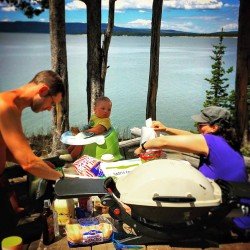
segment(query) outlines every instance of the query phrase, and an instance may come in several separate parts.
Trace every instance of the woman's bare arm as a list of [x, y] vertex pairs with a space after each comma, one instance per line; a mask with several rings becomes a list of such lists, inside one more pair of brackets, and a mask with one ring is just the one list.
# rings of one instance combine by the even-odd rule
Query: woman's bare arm
[[[207, 144], [203, 135], [197, 134], [192, 134], [191, 135], [187, 135], [165, 136], [161, 136], [154, 139], [148, 141], [144, 144], [144, 148], [147, 149], [168, 149], [175, 150], [183, 152], [192, 153], [200, 155], [208, 155], [209, 151]], [[135, 150], [135, 154], [138, 155], [143, 151], [142, 147], [140, 147]]]
[[162, 123], [159, 121], [153, 121], [152, 124], [152, 126], [156, 132], [157, 131], [164, 132], [171, 135], [191, 135], [192, 133], [188, 131], [178, 129], [167, 127]]

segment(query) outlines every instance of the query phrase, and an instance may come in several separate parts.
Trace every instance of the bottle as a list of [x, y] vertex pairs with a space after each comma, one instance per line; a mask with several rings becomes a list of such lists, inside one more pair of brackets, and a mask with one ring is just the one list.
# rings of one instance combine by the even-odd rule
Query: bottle
[[59, 230], [59, 234], [62, 236], [66, 235], [65, 234], [65, 232], [64, 228], [66, 224], [71, 223], [71, 220], [74, 219], [75, 215], [74, 206], [74, 200], [72, 199], [55, 199], [54, 204], [54, 210], [55, 210], [57, 214], [57, 218]]
[[52, 207], [53, 213], [54, 227], [55, 238], [56, 237], [60, 235], [59, 230], [58, 219], [58, 215], [56, 210], [55, 209], [54, 202]]
[[55, 238], [54, 225], [53, 212], [50, 207], [50, 200], [44, 200], [44, 206], [42, 214], [43, 232], [43, 244], [47, 245], [51, 244], [54, 240]]

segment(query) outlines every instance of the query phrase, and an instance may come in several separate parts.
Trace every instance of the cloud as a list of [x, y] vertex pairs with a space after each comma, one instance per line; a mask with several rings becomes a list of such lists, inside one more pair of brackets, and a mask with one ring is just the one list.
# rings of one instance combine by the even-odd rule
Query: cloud
[[[223, 5], [222, 1], [218, 0], [164, 0], [163, 4], [164, 6], [165, 7], [179, 9], [220, 9]], [[152, 9], [153, 0], [119, 0], [115, 2], [116, 9], [144, 9], [142, 10], [148, 9]], [[108, 0], [103, 0], [101, 5], [105, 8], [108, 8]]]
[[[223, 5], [222, 1], [220, 0], [164, 0], [163, 5], [168, 8], [181, 9], [220, 9]], [[118, 10], [135, 9], [139, 9], [140, 11], [144, 11], [149, 9], [151, 10], [152, 8], [153, 0], [117, 0], [115, 3], [115, 9]], [[72, 2], [68, 2], [66, 5], [66, 9], [68, 10], [81, 9], [86, 9], [86, 6], [82, 1], [78, 0], [73, 0]], [[104, 9], [108, 9], [109, 5], [109, 0], [102, 0], [102, 8]]]
[[223, 5], [222, 1], [218, 0], [164, 0], [164, 7], [179, 9], [220, 9]]
[[[175, 30], [189, 32], [205, 32], [205, 31], [190, 21], [176, 22], [170, 22], [162, 21], [161, 24], [161, 29], [168, 30]], [[151, 20], [143, 19], [138, 19], [127, 23], [126, 25], [121, 25], [123, 26], [131, 28], [146, 28], [151, 29]]]
[[11, 22], [11, 20], [7, 18], [6, 19], [2, 19], [1, 22]]
[[230, 23], [223, 26], [224, 31], [233, 31], [238, 30], [238, 23]]
[[185, 22], [168, 22], [162, 21], [161, 25], [161, 29], [168, 30], [175, 30], [187, 32], [196, 32], [200, 33], [204, 32], [204, 30], [197, 26], [193, 23], [191, 21]]
[[151, 20], [142, 19], [139, 19], [129, 22], [128, 23], [126, 26], [126, 27], [135, 28], [149, 28], [150, 30], [151, 26]]
[[[119, 0], [115, 2], [115, 8], [120, 10], [129, 9], [151, 9], [153, 1], [151, 0]], [[104, 0], [102, 1], [102, 5], [104, 8], [108, 8], [109, 4], [109, 2], [108, 0]]]
[[196, 20], [198, 20], [209, 21], [218, 19], [218, 16], [190, 16], [186, 17], [182, 16], [183, 17], [177, 17], [175, 18], [181, 19]]
[[83, 1], [78, 0], [74, 0], [71, 2], [66, 3], [65, 8], [65, 10], [71, 11], [79, 9], [86, 9], [86, 7], [85, 3], [81, 2]]
[[236, 4], [230, 4], [226, 3], [225, 2], [224, 7], [228, 7], [237, 8], [240, 6]]
[[11, 5], [13, 6], [4, 5], [6, 6], [0, 6], [1, 11], [8, 12], [12, 12], [16, 11], [16, 10], [15, 6]]
[[115, 13], [125, 13], [125, 11], [119, 10], [115, 10]]

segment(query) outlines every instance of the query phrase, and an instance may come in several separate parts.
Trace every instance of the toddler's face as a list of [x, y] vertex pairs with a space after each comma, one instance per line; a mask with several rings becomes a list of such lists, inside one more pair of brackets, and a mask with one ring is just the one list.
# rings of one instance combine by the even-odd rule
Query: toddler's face
[[112, 103], [108, 101], [102, 101], [98, 102], [94, 109], [95, 113], [96, 116], [100, 118], [109, 118], [111, 113]]

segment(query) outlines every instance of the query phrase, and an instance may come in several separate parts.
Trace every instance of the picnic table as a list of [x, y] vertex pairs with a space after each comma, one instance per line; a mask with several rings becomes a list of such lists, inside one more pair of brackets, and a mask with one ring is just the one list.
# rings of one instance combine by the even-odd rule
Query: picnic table
[[[43, 245], [42, 241], [41, 239], [34, 241], [30, 244], [24, 245], [24, 250], [26, 249], [30, 250], [31, 249], [70, 249], [68, 246], [66, 237], [57, 237], [55, 242], [48, 246]], [[229, 242], [221, 244], [220, 243], [217, 247], [213, 246], [212, 249], [250, 249], [250, 243], [243, 242], [239, 242], [235, 241], [237, 242]], [[157, 249], [161, 250], [162, 249], [190, 249], [190, 247], [187, 243], [185, 246], [180, 247], [165, 245], [151, 245], [147, 246], [143, 245], [141, 249], [155, 250]], [[105, 249], [109, 250], [114, 249], [115, 249], [114, 245], [111, 243], [104, 243], [106, 244], [101, 244], [93, 246], [75, 248], [78, 249], [88, 250], [95, 249]], [[171, 158], [178, 159], [182, 159], [186, 157], [187, 156], [173, 153], [172, 155], [168, 151], [168, 157]], [[203, 247], [199, 247], [196, 244], [195, 249], [207, 249]], [[211, 247], [206, 248], [210, 248], [211, 250]]]
[[[24, 245], [23, 250], [50, 250], [63, 249], [84, 250], [114, 250], [116, 249], [113, 243], [107, 243], [90, 246], [74, 248], [69, 248], [68, 245], [66, 237], [57, 237], [54, 243], [51, 244], [47, 246], [43, 244], [41, 239], [33, 242], [32, 243], [28, 245]], [[202, 249], [206, 249], [235, 250], [246, 250], [250, 249], [250, 243], [236, 242], [234, 243], [219, 244], [218, 246], [214, 247], [209, 246], [204, 248], [202, 247], [197, 246], [193, 246], [186, 244], [186, 246], [179, 247], [167, 245], [139, 245], [140, 249], [145, 250], [185, 250], [195, 249], [197, 250]], [[123, 248], [124, 250], [127, 248]]]

